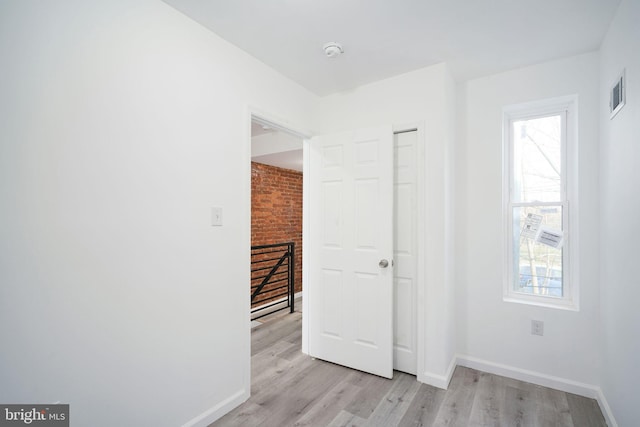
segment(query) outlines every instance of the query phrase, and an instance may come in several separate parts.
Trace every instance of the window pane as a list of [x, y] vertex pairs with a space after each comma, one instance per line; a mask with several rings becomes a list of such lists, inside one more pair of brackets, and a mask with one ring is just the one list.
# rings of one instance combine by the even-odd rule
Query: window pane
[[513, 142], [513, 202], [531, 202], [535, 201], [552, 202], [561, 200], [561, 154], [562, 122], [560, 115], [512, 122]]
[[563, 297], [563, 281], [562, 248], [557, 248], [550, 246], [553, 242], [539, 235], [538, 231], [541, 227], [549, 233], [556, 231], [562, 231], [562, 206], [552, 206], [522, 207], [513, 208], [513, 218], [514, 278], [513, 289], [518, 292], [536, 295], [559, 297]]

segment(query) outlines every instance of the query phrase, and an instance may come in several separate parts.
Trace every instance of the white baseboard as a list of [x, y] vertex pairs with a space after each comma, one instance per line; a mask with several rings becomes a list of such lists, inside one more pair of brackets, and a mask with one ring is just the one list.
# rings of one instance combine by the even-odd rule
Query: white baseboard
[[[271, 304], [275, 304], [266, 309], [265, 313], [261, 313], [261, 316], [275, 312], [285, 307], [288, 301], [288, 297], [283, 297], [278, 300], [272, 301], [257, 307], [252, 308], [252, 310], [259, 310]], [[294, 300], [299, 298], [303, 295], [302, 291], [294, 294]]]
[[616, 421], [612, 411], [601, 389], [599, 389], [598, 397], [596, 399], [605, 418], [606, 424], [607, 422], [608, 427], [618, 427], [617, 421]]
[[[223, 401], [199, 415], [182, 425], [182, 427], [205, 427], [212, 423], [226, 414], [236, 407], [248, 400], [250, 396], [249, 392], [243, 389], [239, 391]], [[301, 298], [304, 292], [299, 292], [294, 294], [295, 299]], [[282, 302], [286, 303], [287, 299], [283, 297]]]
[[600, 387], [563, 378], [544, 374], [488, 361], [465, 355], [457, 355], [457, 362], [458, 365], [497, 375], [531, 383], [582, 396], [594, 399], [597, 401], [605, 419], [609, 427], [618, 427], [607, 401]]
[[491, 362], [473, 357], [462, 355], [458, 355], [458, 365], [527, 382], [586, 397], [596, 399], [598, 395], [599, 387], [566, 379], [497, 363]]
[[217, 420], [244, 402], [249, 398], [249, 393], [243, 389], [234, 394], [228, 398], [182, 425], [182, 427], [205, 427]]
[[418, 376], [418, 381], [439, 388], [447, 390], [452, 377], [455, 370], [457, 360], [456, 357], [453, 357], [444, 375], [440, 375], [428, 372], [425, 372]]

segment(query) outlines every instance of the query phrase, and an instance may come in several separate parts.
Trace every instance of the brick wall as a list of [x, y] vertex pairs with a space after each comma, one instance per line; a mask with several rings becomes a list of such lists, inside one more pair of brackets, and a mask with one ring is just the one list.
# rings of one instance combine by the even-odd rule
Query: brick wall
[[252, 162], [252, 208], [251, 212], [252, 222], [251, 234], [252, 240], [252, 246], [294, 241], [295, 245], [295, 292], [300, 292], [302, 288], [302, 190], [303, 176], [300, 172]]

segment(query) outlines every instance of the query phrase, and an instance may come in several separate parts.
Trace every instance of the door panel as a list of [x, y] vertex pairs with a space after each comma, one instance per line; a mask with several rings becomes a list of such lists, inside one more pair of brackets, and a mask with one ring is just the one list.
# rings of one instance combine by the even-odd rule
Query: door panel
[[342, 330], [341, 326], [342, 322], [341, 310], [342, 300], [342, 271], [322, 269], [322, 287], [327, 290], [322, 294], [323, 298], [321, 311], [322, 327], [321, 332], [328, 336], [332, 336], [336, 338], [342, 338], [341, 334]]
[[417, 242], [418, 235], [417, 224], [417, 164], [418, 158], [417, 131], [400, 133], [394, 136], [394, 238], [394, 369], [413, 374], [417, 373], [417, 308], [416, 304]]
[[[393, 237], [393, 143], [391, 126], [312, 138], [310, 146], [309, 191], [310, 250], [309, 299], [309, 352], [312, 356], [389, 378], [393, 371], [393, 273], [392, 269]], [[388, 268], [381, 268], [378, 262], [386, 258], [389, 264]]]

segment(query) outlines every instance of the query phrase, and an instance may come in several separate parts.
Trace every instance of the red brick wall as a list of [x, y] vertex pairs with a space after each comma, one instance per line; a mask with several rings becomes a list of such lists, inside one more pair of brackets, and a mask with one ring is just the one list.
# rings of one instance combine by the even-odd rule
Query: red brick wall
[[252, 246], [276, 243], [295, 242], [295, 292], [300, 292], [302, 288], [302, 190], [303, 176], [300, 172], [252, 162], [252, 208], [251, 212], [252, 220]]

